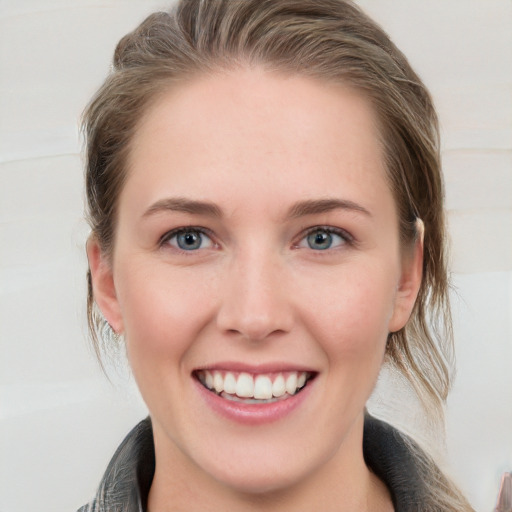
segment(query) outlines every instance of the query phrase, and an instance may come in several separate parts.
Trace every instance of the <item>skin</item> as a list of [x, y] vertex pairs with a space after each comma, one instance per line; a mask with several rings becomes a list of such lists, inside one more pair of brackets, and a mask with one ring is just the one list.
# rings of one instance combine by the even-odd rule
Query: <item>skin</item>
[[[422, 241], [407, 250], [400, 248], [396, 207], [386, 177], [374, 113], [368, 102], [351, 88], [325, 84], [306, 77], [281, 75], [258, 68], [245, 68], [195, 79], [166, 92], [147, 110], [132, 142], [128, 178], [119, 198], [118, 221], [112, 258], [103, 255], [93, 237], [88, 245], [95, 299], [111, 326], [125, 337], [130, 364], [153, 421], [157, 467], [149, 498], [150, 511], [185, 510], [393, 510], [387, 489], [366, 467], [362, 453], [363, 410], [381, 369], [388, 333], [402, 328], [409, 318], [421, 281]], [[317, 375], [301, 405], [281, 419], [259, 425], [244, 425], [219, 415], [201, 400], [193, 371], [220, 363], [273, 364], [311, 369]], [[180, 251], [175, 237], [163, 236], [177, 228], [193, 226], [209, 230], [198, 250]], [[308, 245], [307, 230], [320, 226], [343, 231], [333, 236], [331, 248], [323, 250]], [[183, 200], [209, 203], [210, 207], [183, 212]], [[351, 202], [337, 207], [318, 207], [319, 199]], [[305, 202], [314, 208], [296, 208]]]

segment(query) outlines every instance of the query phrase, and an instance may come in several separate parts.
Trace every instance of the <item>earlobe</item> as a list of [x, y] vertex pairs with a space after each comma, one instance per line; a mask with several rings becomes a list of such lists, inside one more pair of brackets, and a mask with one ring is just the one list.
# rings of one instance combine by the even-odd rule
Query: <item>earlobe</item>
[[423, 255], [424, 225], [421, 219], [416, 219], [416, 230], [417, 234], [414, 246], [411, 251], [404, 255], [402, 263], [402, 270], [395, 297], [393, 313], [389, 323], [389, 332], [395, 332], [403, 328], [409, 319], [414, 307], [419, 290], [421, 286], [423, 274]]
[[94, 300], [105, 318], [114, 331], [118, 334], [122, 334], [123, 328], [122, 317], [119, 304], [117, 297], [113, 275], [112, 266], [106, 255], [102, 251], [97, 240], [92, 236], [87, 242], [86, 248], [92, 282]]

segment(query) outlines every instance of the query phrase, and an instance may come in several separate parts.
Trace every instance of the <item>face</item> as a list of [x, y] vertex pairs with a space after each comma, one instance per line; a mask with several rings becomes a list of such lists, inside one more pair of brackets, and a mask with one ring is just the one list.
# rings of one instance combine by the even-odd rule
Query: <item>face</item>
[[118, 221], [112, 261], [107, 261], [93, 241], [88, 248], [96, 300], [113, 329], [124, 334], [130, 363], [154, 424], [157, 465], [176, 464], [191, 478], [246, 492], [260, 492], [280, 489], [362, 460], [361, 445], [363, 411], [381, 367], [388, 333], [400, 329], [408, 319], [420, 282], [421, 250], [405, 252], [399, 246], [397, 210], [386, 179], [375, 116], [368, 102], [351, 89], [320, 83], [304, 77], [275, 75], [260, 69], [242, 70], [200, 78], [167, 92], [147, 111], [133, 140], [127, 180], [119, 199]]

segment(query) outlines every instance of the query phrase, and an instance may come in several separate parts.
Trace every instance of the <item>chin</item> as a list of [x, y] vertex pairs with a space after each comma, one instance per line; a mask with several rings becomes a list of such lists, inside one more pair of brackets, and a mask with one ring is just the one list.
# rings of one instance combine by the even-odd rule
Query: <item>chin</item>
[[267, 465], [261, 467], [255, 466], [249, 467], [247, 471], [234, 471], [228, 474], [223, 467], [215, 478], [226, 487], [237, 493], [248, 497], [252, 496], [262, 498], [276, 495], [287, 491], [302, 482], [306, 475], [301, 471], [296, 471], [300, 467], [298, 464], [293, 467], [284, 467], [278, 462], [269, 470]]

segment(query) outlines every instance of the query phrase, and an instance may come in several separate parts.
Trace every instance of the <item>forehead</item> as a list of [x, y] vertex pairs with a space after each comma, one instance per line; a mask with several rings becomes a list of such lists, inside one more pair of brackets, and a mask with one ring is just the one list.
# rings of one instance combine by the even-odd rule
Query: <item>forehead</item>
[[351, 200], [361, 200], [356, 196], [364, 191], [374, 197], [387, 188], [380, 140], [375, 114], [368, 100], [352, 88], [326, 83], [307, 77], [272, 73], [259, 67], [197, 77], [170, 89], [154, 101], [141, 120], [133, 140], [129, 160], [128, 188], [137, 193], [143, 202], [155, 201], [162, 190], [146, 190], [148, 181], [167, 183], [173, 195], [187, 195], [193, 185], [193, 193], [200, 199], [211, 194], [216, 187], [224, 184], [228, 198], [234, 189], [244, 192], [260, 193], [268, 197], [276, 191], [284, 200], [288, 194], [317, 197], [327, 195], [352, 195]]

